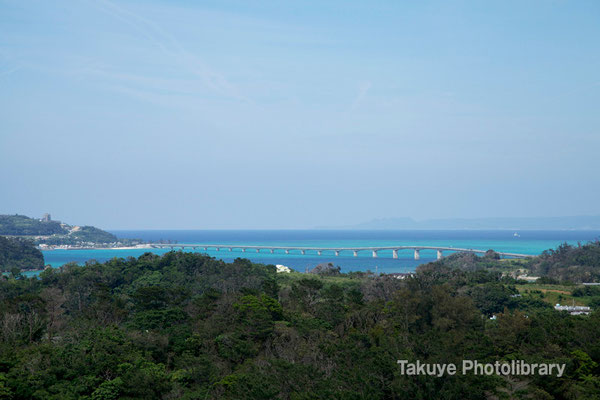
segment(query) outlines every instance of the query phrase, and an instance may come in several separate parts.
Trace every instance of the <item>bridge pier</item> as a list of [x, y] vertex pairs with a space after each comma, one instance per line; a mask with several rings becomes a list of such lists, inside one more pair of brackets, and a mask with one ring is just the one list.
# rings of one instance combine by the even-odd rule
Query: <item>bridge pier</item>
[[322, 255], [322, 251], [320, 250], [318, 250], [317, 253], [320, 257]]
[[203, 250], [206, 251], [207, 251], [207, 247], [204, 247]]
[[357, 250], [353, 250], [353, 256], [356, 257], [358, 256], [358, 251]]
[[339, 250], [335, 250], [335, 255], [336, 257], [339, 256], [340, 251]]
[[232, 252], [232, 248], [230, 246], [229, 251]]
[[285, 254], [289, 254], [290, 250], [289, 252], [289, 249], [286, 249], [285, 252]]
[[246, 252], [246, 249], [244, 248], [242, 248], [242, 252]]
[[256, 251], [258, 254], [260, 251], [260, 249], [257, 248]]
[[270, 249], [270, 253], [273, 254], [274, 254], [274, 249]]
[[393, 249], [393, 257], [394, 259], [398, 259], [398, 251], [397, 249]]
[[377, 258], [377, 251], [375, 250], [372, 251], [372, 256], [373, 258]]
[[306, 251], [305, 250], [301, 250], [301, 254], [304, 255], [306, 254]]
[[216, 247], [216, 251], [220, 251], [220, 248], [218, 247]]
[[420, 251], [419, 249], [415, 249], [414, 252], [414, 259], [416, 260], [420, 260]]
[[443, 257], [442, 250], [437, 250], [437, 260], [439, 260]]

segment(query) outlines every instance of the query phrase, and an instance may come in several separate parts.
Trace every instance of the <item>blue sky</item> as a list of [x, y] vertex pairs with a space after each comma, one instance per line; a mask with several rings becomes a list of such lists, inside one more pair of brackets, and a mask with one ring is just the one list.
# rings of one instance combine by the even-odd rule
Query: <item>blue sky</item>
[[0, 0], [0, 213], [23, 213], [34, 217], [50, 211], [55, 219], [107, 228], [308, 228], [320, 225], [349, 225], [374, 218], [408, 216], [413, 218], [599, 215], [600, 187], [600, 3], [596, 1], [425, 1], [421, 2], [375, 1], [60, 1]]

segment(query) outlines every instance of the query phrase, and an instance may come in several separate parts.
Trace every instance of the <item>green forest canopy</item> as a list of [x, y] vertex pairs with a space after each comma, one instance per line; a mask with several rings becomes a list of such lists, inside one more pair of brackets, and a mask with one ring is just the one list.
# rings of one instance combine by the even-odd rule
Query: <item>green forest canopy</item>
[[[227, 263], [195, 253], [170, 252], [162, 256], [146, 253], [138, 258], [115, 259], [102, 264], [91, 262], [82, 267], [71, 264], [41, 273], [40, 279], [3, 278], [0, 282], [0, 398], [25, 399], [307, 399], [328, 398], [351, 399], [451, 399], [514, 398], [518, 395], [541, 399], [599, 399], [600, 382], [600, 312], [586, 316], [573, 316], [555, 311], [548, 303], [526, 295], [515, 296], [515, 281], [492, 269], [460, 269], [434, 263], [419, 269], [414, 277], [403, 279], [366, 273], [332, 274], [276, 274], [275, 268], [240, 259]], [[446, 376], [442, 378], [400, 375], [397, 359], [459, 364], [464, 358], [488, 362], [516, 360], [567, 364], [564, 377]]]

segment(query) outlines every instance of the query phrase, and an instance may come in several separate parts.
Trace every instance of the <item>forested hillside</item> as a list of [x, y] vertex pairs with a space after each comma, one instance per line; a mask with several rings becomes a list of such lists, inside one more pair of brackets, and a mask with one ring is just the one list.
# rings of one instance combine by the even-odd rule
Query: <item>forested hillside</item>
[[[277, 274], [273, 266], [258, 265], [242, 259], [228, 264], [206, 256], [172, 251], [161, 257], [148, 253], [136, 259], [115, 259], [104, 264], [91, 262], [82, 267], [71, 265], [41, 273], [40, 279], [3, 278], [0, 282], [0, 398], [23, 399], [352, 399], [480, 399], [484, 398], [589, 399], [599, 398], [600, 314], [573, 316], [553, 310], [548, 303], [525, 296], [515, 297], [514, 281], [484, 269], [470, 271], [436, 265], [421, 269], [412, 279], [366, 273]], [[566, 363], [565, 377], [511, 377], [463, 375], [436, 377], [400, 375], [397, 359], [460, 363], [465, 359], [476, 359], [482, 362], [521, 359], [529, 362]]]
[[13, 269], [39, 269], [44, 267], [44, 259], [42, 254], [31, 241], [25, 239], [4, 237], [0, 236], [0, 272], [9, 271]]
[[543, 277], [548, 281], [577, 283], [590, 282], [600, 283], [600, 240], [584, 244], [572, 245], [565, 243], [556, 248], [544, 251], [541, 255], [526, 259], [500, 259], [497, 253], [490, 250], [482, 257], [469, 253], [456, 253], [430, 264], [432, 266], [471, 271], [481, 270], [509, 272], [519, 270], [526, 271], [529, 275]]
[[44, 235], [67, 234], [69, 230], [56, 221], [43, 222], [39, 220], [22, 215], [0, 215], [0, 235], [26, 236], [27, 235]]
[[57, 245], [68, 245], [81, 246], [93, 244], [106, 244], [120, 242], [123, 244], [130, 244], [139, 243], [142, 241], [127, 239], [119, 239], [113, 234], [92, 226], [73, 226], [55, 221], [41, 221], [37, 219], [21, 215], [0, 215], [0, 235], [30, 237], [36, 244]]
[[552, 249], [546, 251], [541, 255], [533, 260], [530, 266], [532, 274], [546, 276], [561, 281], [584, 282], [600, 282], [600, 241], [597, 241], [576, 246], [565, 244], [559, 246], [556, 250]]

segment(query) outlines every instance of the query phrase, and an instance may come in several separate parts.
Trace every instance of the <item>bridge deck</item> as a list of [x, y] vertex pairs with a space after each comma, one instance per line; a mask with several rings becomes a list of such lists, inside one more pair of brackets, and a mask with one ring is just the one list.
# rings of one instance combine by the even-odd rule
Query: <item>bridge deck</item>
[[[467, 248], [446, 247], [426, 246], [387, 246], [365, 247], [310, 247], [288, 246], [262, 246], [250, 245], [228, 244], [151, 244], [156, 248], [198, 248], [207, 249], [211, 248], [216, 249], [239, 249], [243, 250], [247, 249], [258, 250], [281, 250], [290, 251], [294, 250], [306, 252], [307, 251], [313, 251], [318, 252], [329, 251], [339, 252], [351, 252], [368, 251], [375, 252], [389, 250], [395, 252], [403, 250], [413, 250], [417, 251], [424, 250], [432, 250], [440, 252], [444, 251], [477, 253], [482, 254], [486, 253], [486, 250]], [[533, 257], [533, 255], [503, 252], [496, 252], [501, 256], [519, 258], [524, 258]]]

